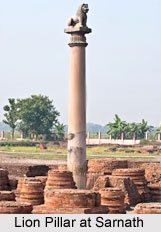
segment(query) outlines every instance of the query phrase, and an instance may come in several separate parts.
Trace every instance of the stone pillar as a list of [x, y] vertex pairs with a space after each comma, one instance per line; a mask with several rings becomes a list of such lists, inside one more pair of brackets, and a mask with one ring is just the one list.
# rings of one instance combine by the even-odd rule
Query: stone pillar
[[158, 137], [158, 141], [160, 141], [161, 139], [161, 134], [159, 132]]
[[55, 142], [56, 139], [56, 133], [53, 133], [53, 138]]
[[99, 144], [101, 144], [101, 132], [98, 133]]
[[122, 131], [121, 136], [121, 140], [124, 140], [124, 133]]
[[20, 136], [22, 137], [20, 138], [22, 142], [23, 138], [23, 132], [21, 132]]
[[[68, 149], [67, 162], [68, 170], [72, 171], [74, 180], [78, 189], [86, 189], [86, 172], [87, 168], [86, 155], [86, 74], [85, 47], [87, 46], [85, 34], [90, 33], [91, 29], [86, 26], [84, 22], [79, 22], [79, 17], [77, 23], [73, 17], [67, 25], [71, 25], [66, 29], [65, 28], [65, 33], [71, 34], [70, 43], [69, 43], [71, 55], [70, 62], [70, 76], [69, 99], [69, 103], [68, 126]], [[80, 25], [80, 23], [84, 23], [84, 25]]]
[[148, 140], [148, 132], [146, 132], [145, 135], [145, 139]]
[[42, 140], [45, 141], [47, 137], [47, 135], [45, 134], [42, 135]]
[[90, 132], [88, 132], [87, 134], [87, 138], [89, 141], [90, 137]]
[[134, 133], [133, 135], [134, 145], [136, 142], [136, 133]]
[[87, 144], [91, 143], [90, 142], [90, 132], [88, 132], [87, 135]]
[[4, 131], [1, 131], [1, 139], [4, 140]]

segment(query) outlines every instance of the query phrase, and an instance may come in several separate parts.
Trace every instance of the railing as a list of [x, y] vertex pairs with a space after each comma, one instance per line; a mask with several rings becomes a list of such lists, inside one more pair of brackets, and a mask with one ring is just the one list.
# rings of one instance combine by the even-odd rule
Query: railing
[[[136, 139], [136, 135], [134, 133], [133, 138], [134, 139], [124, 139], [124, 135], [122, 132], [121, 137], [120, 139], [113, 139], [111, 135], [109, 135], [109, 138], [105, 138], [104, 135], [100, 134], [102, 133], [100, 131], [97, 135], [97, 139], [96, 136], [94, 139], [91, 135], [89, 131], [87, 134], [86, 143], [88, 145], [96, 145], [107, 144], [111, 144], [128, 145], [135, 145], [140, 144], [140, 140], [138, 139]], [[157, 141], [161, 142], [161, 134], [158, 134], [158, 138]], [[145, 134], [145, 139], [148, 140], [148, 133]]]
[[[89, 145], [109, 144], [113, 144], [128, 145], [136, 145], [140, 143], [140, 139], [136, 139], [135, 133], [132, 139], [126, 139], [125, 140], [123, 132], [121, 135], [121, 138], [119, 139], [113, 139], [111, 135], [103, 134], [100, 132], [96, 133], [92, 133], [88, 132], [86, 138], [86, 144]], [[8, 132], [1, 131], [0, 136], [0, 140], [9, 140], [10, 138], [10, 133]], [[60, 139], [57, 139], [60, 137], [60, 133], [51, 133], [52, 140], [55, 141], [59, 140], [60, 142]], [[22, 133], [16, 133], [15, 139], [20, 141], [24, 139]], [[68, 137], [68, 134], [66, 133], [62, 133], [61, 135], [62, 141], [67, 141]], [[157, 137], [157, 141], [160, 142], [161, 142], [161, 134], [158, 134]], [[46, 136], [44, 135], [42, 135], [42, 140], [46, 140]], [[148, 140], [148, 133], [145, 134], [145, 139]]]

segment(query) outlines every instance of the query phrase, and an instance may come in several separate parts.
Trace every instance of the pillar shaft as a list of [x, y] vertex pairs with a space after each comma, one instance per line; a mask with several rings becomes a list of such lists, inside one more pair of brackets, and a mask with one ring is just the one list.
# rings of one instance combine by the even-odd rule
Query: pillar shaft
[[86, 91], [85, 68], [85, 46], [75, 46], [71, 48], [71, 53], [70, 76], [70, 80], [69, 103], [68, 127], [69, 140], [68, 141], [68, 154], [67, 161], [68, 169], [73, 172], [73, 176], [75, 181], [78, 188], [82, 189], [86, 189]]
[[85, 47], [79, 46], [74, 46], [76, 47], [71, 47], [71, 56], [70, 73], [70, 77], [69, 98], [69, 113], [68, 117], [69, 125], [69, 133], [76, 132], [85, 132], [86, 128], [85, 129], [86, 117], [86, 93], [85, 66]]

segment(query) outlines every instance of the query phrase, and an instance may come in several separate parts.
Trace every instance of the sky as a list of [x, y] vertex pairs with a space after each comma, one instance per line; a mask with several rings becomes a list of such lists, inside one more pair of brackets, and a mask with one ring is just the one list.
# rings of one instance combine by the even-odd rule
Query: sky
[[[88, 23], [88, 27], [92, 28], [92, 33], [87, 36], [88, 45], [86, 55], [86, 65], [87, 71], [86, 75], [87, 91], [87, 122], [91, 122], [104, 125], [113, 120], [115, 114], [117, 114], [124, 120], [131, 122], [139, 122], [144, 118], [150, 124], [158, 127], [161, 120], [161, 12], [161, 0], [86, 0], [85, 3], [89, 3]], [[25, 98], [35, 94], [41, 94], [46, 95], [53, 100], [53, 103], [61, 115], [59, 119], [62, 123], [67, 124], [68, 118], [68, 98], [70, 55], [70, 49], [68, 45], [70, 36], [64, 33], [67, 23], [67, 19], [75, 15], [78, 7], [83, 2], [76, 0], [60, 1], [46, 0], [0, 0], [0, 122], [3, 118], [3, 106], [8, 103], [8, 98]]]

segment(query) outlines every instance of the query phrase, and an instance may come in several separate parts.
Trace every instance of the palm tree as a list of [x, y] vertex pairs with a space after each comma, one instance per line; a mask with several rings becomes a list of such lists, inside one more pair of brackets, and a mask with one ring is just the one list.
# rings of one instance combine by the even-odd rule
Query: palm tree
[[118, 139], [120, 138], [122, 133], [126, 133], [127, 131], [127, 122], [125, 121], [121, 121], [121, 120], [117, 114], [115, 114], [114, 121], [114, 123], [111, 123], [111, 122], [107, 124], [107, 129], [108, 127], [107, 134], [111, 134], [111, 136]]
[[138, 124], [138, 134], [141, 139], [144, 139], [145, 135], [146, 132], [151, 130], [153, 127], [154, 126], [148, 126], [148, 122], [143, 119], [142, 118], [142, 122]]
[[[144, 139], [145, 133], [145, 132], [149, 131], [154, 127], [148, 125], [147, 121], [146, 121], [143, 119], [141, 123], [134, 123], [136, 122], [130, 123], [125, 122], [127, 121], [122, 121], [117, 114], [116, 114], [114, 118], [114, 122], [112, 124], [111, 122], [107, 124], [107, 129], [108, 127], [107, 134], [110, 134], [113, 138], [118, 139], [120, 138], [122, 133], [124, 133], [125, 137], [128, 138], [132, 138], [135, 133], [136, 137], [141, 138], [139, 139]], [[160, 130], [161, 132], [161, 129]]]
[[57, 134], [58, 139], [61, 140], [64, 138], [64, 131], [65, 125], [62, 123], [57, 123], [57, 125], [55, 125], [55, 130]]
[[156, 135], [161, 134], [161, 124], [160, 122], [160, 127], [158, 127], [156, 131]]
[[134, 122], [130, 123], [128, 123], [127, 127], [127, 131], [126, 136], [128, 139], [132, 139], [135, 133], [135, 138], [137, 138], [138, 130], [138, 124], [137, 124]]

